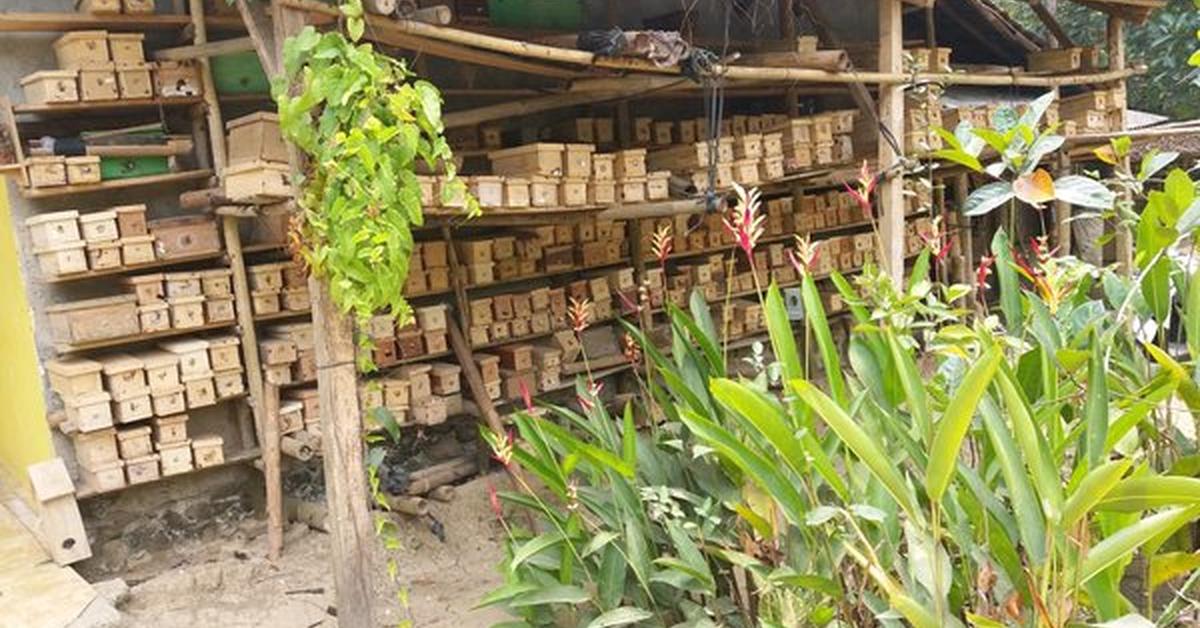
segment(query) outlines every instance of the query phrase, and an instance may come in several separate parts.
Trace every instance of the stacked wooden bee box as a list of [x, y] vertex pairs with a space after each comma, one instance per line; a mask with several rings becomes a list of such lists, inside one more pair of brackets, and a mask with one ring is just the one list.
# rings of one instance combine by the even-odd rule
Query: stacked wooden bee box
[[[187, 411], [211, 406], [221, 400], [241, 396], [245, 389], [239, 343], [235, 335], [162, 342], [156, 350], [103, 355], [95, 359], [71, 358], [49, 361], [46, 366], [51, 386], [64, 405], [65, 417], [59, 424], [60, 429], [73, 435], [77, 458], [85, 483], [93, 491], [105, 491], [158, 478], [160, 473], [167, 475], [192, 470], [193, 447], [208, 448], [203, 460], [209, 463], [223, 455], [220, 443], [208, 438], [191, 442], [186, 437]], [[151, 448], [151, 427], [145, 424], [149, 419], [154, 427], [155, 439]]]
[[445, 354], [448, 350], [447, 333], [447, 306], [440, 304], [415, 308], [413, 320], [400, 327], [391, 316], [383, 315], [374, 317], [364, 332], [373, 342], [371, 360], [377, 368], [388, 368], [401, 362], [417, 360], [425, 356], [436, 356]]
[[[441, 362], [408, 364], [392, 370], [377, 378], [361, 382], [359, 386], [360, 402], [364, 408], [386, 408], [398, 425], [436, 425], [445, 422], [448, 417], [461, 415], [464, 410], [461, 383], [461, 367], [456, 364]], [[365, 429], [371, 430], [379, 427], [370, 411], [364, 414]]]
[[264, 381], [280, 386], [299, 382], [315, 381], [316, 375], [316, 362], [312, 326], [308, 321], [299, 323], [275, 324], [263, 329], [259, 337], [259, 357], [263, 372]]
[[311, 310], [311, 303], [308, 286], [306, 269], [300, 263], [292, 261], [250, 265], [247, 269], [253, 313], [257, 317], [266, 317], [284, 312], [306, 312]]
[[412, 296], [430, 293], [440, 293], [449, 290], [451, 286], [448, 256], [447, 243], [442, 241], [426, 241], [415, 244], [413, 254], [410, 259], [409, 273], [405, 284], [405, 295]]
[[225, 196], [236, 202], [265, 203], [287, 199], [292, 195], [287, 148], [280, 131], [278, 115], [270, 112], [257, 112], [226, 122], [228, 154], [227, 164], [222, 174]]
[[1052, 115], [1048, 114], [1049, 122], [1061, 122], [1063, 134], [1068, 135], [1083, 133], [1099, 133], [1122, 130], [1125, 124], [1124, 113], [1126, 106], [1126, 92], [1120, 88], [1088, 91], [1072, 96], [1062, 97], [1052, 107]]

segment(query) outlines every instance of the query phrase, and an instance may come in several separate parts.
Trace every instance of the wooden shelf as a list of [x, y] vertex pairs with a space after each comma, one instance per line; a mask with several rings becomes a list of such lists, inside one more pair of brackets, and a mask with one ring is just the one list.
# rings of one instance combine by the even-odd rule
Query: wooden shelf
[[73, 344], [55, 344], [55, 350], [60, 354], [68, 354], [97, 349], [135, 344], [160, 339], [195, 334], [213, 330], [228, 329], [236, 326], [236, 321], [229, 321], [182, 329], [171, 329], [158, 332], [140, 334]]
[[305, 317], [310, 317], [312, 313], [311, 310], [283, 310], [274, 313], [254, 316], [254, 321], [257, 323], [284, 320]]
[[560, 276], [618, 267], [628, 267], [632, 265], [628, 258], [623, 258], [619, 261], [549, 272], [540, 272], [532, 275], [497, 281], [486, 284], [474, 284], [466, 286], [467, 291], [483, 290], [508, 286], [534, 280], [542, 280]]
[[[144, 15], [122, 14], [91, 14], [80, 12], [28, 12], [6, 11], [0, 13], [0, 32], [61, 32], [92, 29], [102, 29], [120, 31], [139, 31], [180, 29], [191, 25], [191, 16], [181, 14], [158, 14]], [[209, 16], [205, 21], [210, 29], [244, 31], [244, 25], [239, 16]]]
[[69, 275], [63, 275], [47, 278], [42, 281], [49, 284], [63, 283], [96, 278], [122, 275], [151, 270], [168, 268], [194, 262], [221, 259], [224, 255], [223, 251], [207, 253], [158, 261], [145, 264], [129, 266], [123, 266], [116, 268], [85, 272]]
[[571, 207], [532, 207], [516, 209], [492, 208], [485, 209], [479, 217], [469, 219], [462, 209], [454, 208], [435, 208], [424, 211], [424, 216], [430, 223], [454, 223], [459, 220], [465, 226], [494, 227], [511, 227], [530, 226], [579, 221], [609, 208], [607, 205], [588, 205]]
[[106, 181], [100, 183], [39, 188], [22, 188], [21, 193], [24, 198], [31, 199], [38, 199], [62, 197], [87, 193], [111, 191], [135, 187], [181, 183], [207, 179], [213, 176], [213, 171], [205, 169], [165, 174]]
[[145, 486], [191, 474], [248, 462], [261, 458], [261, 451], [257, 448], [251, 448], [225, 457], [224, 461], [220, 464], [198, 469], [194, 469], [189, 472], [159, 477], [153, 480], [136, 484], [128, 484], [118, 488], [105, 491], [96, 491], [85, 485], [80, 487], [76, 494], [76, 499], [85, 499], [99, 495], [116, 493], [125, 490]]
[[15, 114], [24, 114], [44, 116], [79, 114], [89, 114], [191, 106], [201, 103], [203, 99], [199, 96], [184, 96], [186, 97], [128, 99], [109, 101], [86, 101], [63, 103], [29, 103], [14, 105], [13, 110]]

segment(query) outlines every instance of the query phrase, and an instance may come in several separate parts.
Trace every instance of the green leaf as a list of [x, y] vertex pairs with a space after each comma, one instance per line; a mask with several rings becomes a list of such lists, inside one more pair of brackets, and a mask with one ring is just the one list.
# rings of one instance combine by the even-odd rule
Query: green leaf
[[554, 604], [583, 604], [590, 600], [589, 594], [581, 587], [569, 585], [554, 585], [539, 588], [533, 591], [515, 596], [510, 600], [510, 605], [518, 608], [530, 606], [540, 606]]
[[[961, 149], [951, 148], [943, 148], [933, 152], [934, 157], [940, 159], [956, 163], [970, 169], [975, 172], [983, 172], [983, 166], [977, 157], [972, 155]], [[952, 137], [954, 135], [946, 134]], [[941, 131], [941, 129], [936, 130]]]
[[1171, 262], [1167, 256], [1161, 256], [1144, 276], [1141, 285], [1142, 295], [1154, 319], [1164, 324], [1170, 312], [1171, 302], [1170, 286]]
[[991, 244], [991, 251], [995, 259], [995, 270], [999, 281], [1000, 295], [1000, 302], [1006, 326], [1010, 329], [1017, 329], [1024, 323], [1024, 318], [1021, 303], [1021, 293], [1020, 282], [1015, 269], [1015, 263], [1009, 238], [1005, 230], [1001, 227], [994, 235]]
[[995, 345], [977, 360], [964, 377], [937, 425], [933, 442], [930, 448], [930, 458], [926, 468], [925, 486], [931, 501], [940, 501], [948, 486], [956, 466], [962, 442], [969, 428], [977, 406], [991, 381], [1003, 357], [1002, 349]]
[[964, 215], [970, 217], [982, 216], [994, 210], [1015, 197], [1011, 183], [1001, 181], [987, 184], [974, 190], [964, 202], [962, 209]]
[[835, 401], [844, 406], [849, 403], [842, 374], [842, 366], [840, 360], [840, 350], [833, 338], [825, 314], [821, 296], [811, 275], [805, 275], [802, 282], [801, 291], [805, 314], [817, 341], [830, 390]]
[[1036, 129], [1040, 124], [1046, 112], [1058, 96], [1054, 89], [1042, 95], [1030, 102], [1018, 120], [1020, 124], [1032, 129]]
[[1054, 521], [1060, 516], [1063, 500], [1060, 477], [1050, 458], [1033, 418], [1033, 412], [1013, 380], [1012, 376], [1006, 367], [1002, 366], [997, 374], [996, 381], [1005, 405], [1015, 438], [1034, 484], [1040, 497], [1047, 519]]
[[793, 482], [780, 473], [774, 462], [745, 446], [740, 439], [718, 424], [703, 417], [691, 409], [683, 409], [680, 415], [681, 419], [696, 436], [715, 449], [724, 457], [741, 469], [759, 486], [774, 498], [779, 504], [784, 514], [793, 524], [803, 525], [805, 508], [804, 501]]
[[1108, 392], [1104, 351], [1098, 335], [1094, 331], [1091, 335], [1091, 351], [1088, 363], [1087, 390], [1083, 411], [1085, 426], [1085, 449], [1088, 468], [1094, 468], [1100, 464], [1106, 454], [1106, 449], [1108, 422]]
[[773, 353], [782, 366], [783, 375], [785, 379], [793, 379], [803, 376], [803, 370], [796, 344], [791, 322], [788, 316], [783, 296], [777, 284], [773, 281], [768, 288], [764, 304], [764, 311]]
[[790, 383], [794, 391], [807, 403], [813, 407], [826, 423], [853, 452], [881, 483], [901, 508], [905, 510], [912, 519], [923, 523], [925, 518], [910, 490], [891, 459], [868, 433], [863, 430], [846, 412], [812, 384], [804, 380], [794, 380]]
[[1096, 506], [1098, 510], [1125, 512], [1137, 512], [1169, 506], [1192, 506], [1200, 504], [1200, 479], [1181, 476], [1137, 476], [1123, 480], [1104, 496]]
[[1141, 520], [1116, 532], [1091, 547], [1088, 551], [1079, 569], [1078, 582], [1086, 583], [1110, 566], [1127, 558], [1143, 544], [1162, 534], [1168, 534], [1193, 521], [1200, 512], [1200, 507], [1169, 509]]
[[888, 329], [884, 332], [900, 384], [904, 391], [907, 404], [920, 440], [929, 443], [933, 434], [933, 421], [929, 410], [924, 381], [919, 372], [915, 361], [909, 351], [903, 347], [892, 329]]
[[586, 558], [592, 554], [602, 549], [620, 536], [615, 532], [607, 530], [601, 530], [595, 534], [583, 548], [580, 552], [581, 558]]
[[624, 626], [636, 623], [653, 618], [653, 614], [640, 608], [626, 606], [614, 609], [606, 612], [597, 617], [588, 624], [586, 628], [606, 628], [618, 626]]
[[1035, 572], [1046, 560], [1046, 525], [1030, 479], [1022, 464], [1021, 457], [1013, 437], [994, 402], [986, 396], [979, 403], [980, 413], [993, 448], [993, 454], [1000, 467], [1018, 525], [1022, 542], [1029, 554]]
[[537, 585], [530, 582], [512, 582], [504, 585], [490, 592], [477, 603], [473, 608], [480, 608], [503, 603], [517, 596], [531, 592], [537, 589]]
[[1190, 354], [1193, 359], [1200, 359], [1200, 270], [1196, 270], [1189, 278], [1183, 319], [1183, 323]]
[[509, 563], [509, 568], [510, 572], [514, 572], [526, 561], [538, 554], [557, 545], [563, 541], [563, 537], [561, 533], [557, 531], [544, 533], [537, 536], [524, 543], [514, 551], [513, 556]]
[[[765, 438], [775, 449], [780, 459], [801, 478], [808, 474], [806, 446], [794, 434], [794, 429], [786, 417], [782, 408], [772, 400], [745, 385], [726, 379], [715, 379], [710, 384], [710, 390], [717, 400]], [[848, 491], [841, 478], [835, 471], [828, 476], [823, 476], [837, 494], [844, 499], [848, 499]]]
[[1170, 552], [1156, 555], [1150, 558], [1150, 586], [1152, 590], [1178, 577], [1200, 569], [1200, 552], [1193, 553], [1183, 552]]
[[1117, 196], [1103, 184], [1091, 178], [1079, 175], [1067, 175], [1056, 180], [1054, 193], [1057, 200], [1081, 207], [1102, 210], [1107, 210], [1112, 208]]
[[1168, 166], [1178, 158], [1179, 154], [1175, 152], [1165, 151], [1159, 151], [1155, 149], [1151, 149], [1143, 156], [1137, 176], [1137, 180], [1143, 182], [1148, 180], [1164, 168]]

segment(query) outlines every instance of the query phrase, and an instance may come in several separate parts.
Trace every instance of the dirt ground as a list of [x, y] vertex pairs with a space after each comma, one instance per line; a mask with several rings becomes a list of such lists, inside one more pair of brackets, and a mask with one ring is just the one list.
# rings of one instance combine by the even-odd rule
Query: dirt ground
[[[329, 536], [297, 523], [287, 528], [284, 553], [277, 565], [265, 558], [265, 527], [261, 520], [247, 520], [225, 538], [197, 540], [173, 553], [173, 565], [142, 581], [130, 573], [131, 597], [121, 608], [124, 616], [122, 628], [167, 628], [203, 626], [230, 628], [297, 628], [337, 626], [332, 610], [335, 600], [329, 565]], [[401, 536], [405, 549], [398, 554], [401, 577], [409, 592], [409, 615], [418, 628], [470, 628], [490, 626], [508, 618], [498, 609], [471, 610], [479, 599], [503, 581], [495, 566], [502, 552], [503, 533], [490, 510], [487, 489], [489, 483], [501, 489], [507, 481], [502, 475], [488, 475], [457, 487], [457, 497], [450, 503], [431, 502], [431, 515], [444, 526], [444, 542], [433, 533], [431, 519], [404, 519]], [[376, 568], [377, 597], [386, 611], [380, 625], [394, 625], [406, 615], [396, 601], [396, 590], [387, 581], [381, 562]]]

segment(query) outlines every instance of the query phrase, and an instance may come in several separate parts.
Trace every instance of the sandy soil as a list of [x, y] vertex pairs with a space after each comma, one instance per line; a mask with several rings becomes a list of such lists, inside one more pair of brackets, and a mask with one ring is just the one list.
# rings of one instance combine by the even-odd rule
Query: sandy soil
[[[276, 565], [266, 560], [262, 521], [249, 521], [228, 538], [190, 543], [175, 566], [133, 586], [130, 600], [123, 606], [124, 628], [167, 628], [200, 626], [293, 628], [336, 626], [332, 577], [328, 570], [329, 552], [328, 535], [297, 524], [287, 528], [284, 555]], [[492, 515], [487, 496], [488, 483], [501, 487], [508, 481], [501, 475], [484, 476], [458, 487], [455, 501], [431, 504], [432, 516], [444, 525], [444, 543], [432, 532], [430, 519], [405, 519], [401, 534], [405, 549], [399, 555], [401, 577], [409, 592], [409, 615], [417, 628], [451, 627], [468, 628], [490, 626], [508, 617], [498, 609], [471, 610], [478, 600], [502, 581], [494, 567], [502, 551], [503, 532]], [[385, 610], [380, 625], [393, 625], [406, 616], [396, 601], [396, 589], [388, 583], [380, 561], [376, 568], [377, 596]]]

